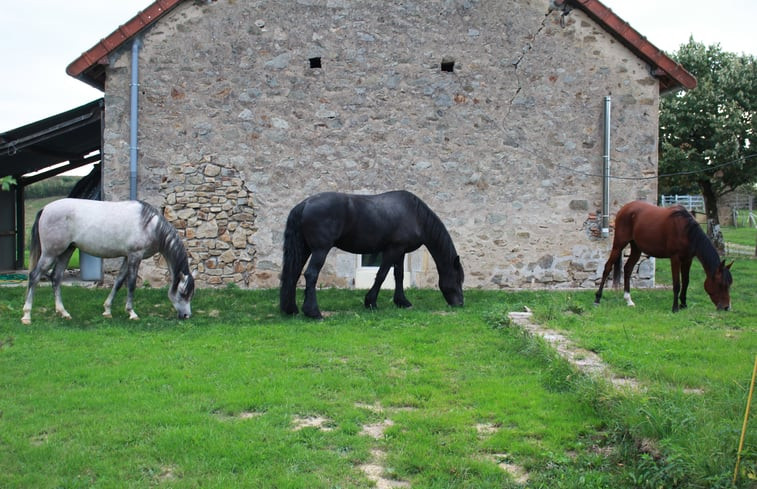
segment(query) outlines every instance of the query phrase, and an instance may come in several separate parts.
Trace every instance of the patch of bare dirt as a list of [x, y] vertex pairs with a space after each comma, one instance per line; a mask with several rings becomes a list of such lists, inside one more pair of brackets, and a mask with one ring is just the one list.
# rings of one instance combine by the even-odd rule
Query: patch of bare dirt
[[364, 473], [369, 480], [373, 481], [378, 489], [411, 488], [410, 482], [385, 477], [386, 469], [384, 465], [384, 461], [386, 456], [385, 452], [379, 449], [373, 449], [371, 452], [371, 460], [367, 463], [359, 466], [360, 470]]
[[219, 419], [223, 421], [230, 421], [236, 419], [241, 419], [243, 420], [255, 418], [262, 416], [266, 413], [262, 412], [250, 411], [242, 411], [236, 414], [230, 414], [219, 411], [214, 411], [213, 414]]
[[394, 425], [394, 422], [389, 419], [386, 419], [379, 423], [364, 425], [360, 433], [362, 435], [369, 436], [375, 439], [381, 439], [384, 433], [387, 428]]
[[314, 416], [298, 417], [300, 416], [293, 418], [293, 430], [296, 431], [306, 428], [310, 427], [318, 429], [324, 431], [331, 431], [334, 429], [328, 425], [332, 421], [322, 416]]
[[499, 430], [499, 426], [494, 424], [488, 423], [480, 423], [476, 425], [476, 430], [479, 435], [490, 435], [495, 433]]
[[175, 467], [171, 466], [165, 466], [161, 467], [161, 471], [157, 478], [159, 482], [168, 482], [173, 481], [177, 479], [176, 471]]
[[510, 458], [508, 454], [502, 453], [496, 453], [491, 455], [490, 458], [498, 467], [511, 475], [518, 484], [525, 484], [529, 479], [529, 473], [522, 467], [509, 461]]

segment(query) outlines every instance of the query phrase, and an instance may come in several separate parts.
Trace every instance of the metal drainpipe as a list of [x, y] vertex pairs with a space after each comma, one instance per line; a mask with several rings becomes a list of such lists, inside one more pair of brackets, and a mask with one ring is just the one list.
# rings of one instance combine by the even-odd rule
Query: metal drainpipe
[[141, 41], [139, 37], [135, 37], [132, 44], [132, 52], [130, 96], [130, 195], [130, 200], [137, 200], [137, 169], [138, 147], [138, 99], [139, 77], [138, 71], [139, 63], [139, 52], [141, 45]]
[[605, 238], [609, 236], [609, 218], [610, 194], [609, 190], [610, 184], [610, 132], [611, 110], [611, 96], [605, 96], [604, 141], [603, 170], [603, 176], [602, 189], [603, 193], [602, 200], [602, 219], [601, 236]]

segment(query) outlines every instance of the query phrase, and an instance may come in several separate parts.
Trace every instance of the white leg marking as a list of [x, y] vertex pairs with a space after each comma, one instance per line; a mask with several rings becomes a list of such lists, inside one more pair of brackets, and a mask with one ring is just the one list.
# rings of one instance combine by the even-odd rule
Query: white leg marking
[[625, 292], [624, 294], [624, 298], [626, 301], [628, 306], [633, 307], [631, 306], [635, 306], [634, 302], [632, 301], [631, 296], [629, 292]]

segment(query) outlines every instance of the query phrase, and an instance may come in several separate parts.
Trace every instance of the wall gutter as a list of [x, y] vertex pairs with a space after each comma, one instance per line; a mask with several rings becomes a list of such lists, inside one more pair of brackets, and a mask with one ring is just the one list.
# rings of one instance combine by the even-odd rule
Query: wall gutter
[[610, 196], [610, 150], [611, 110], [611, 96], [605, 96], [604, 101], [604, 108], [603, 161], [602, 184], [602, 209], [601, 236], [605, 238], [609, 237], [609, 218]]
[[137, 177], [138, 143], [138, 109], [139, 75], [139, 53], [141, 45], [141, 40], [138, 35], [132, 42], [132, 47], [130, 97], [130, 198], [132, 200], [137, 200]]

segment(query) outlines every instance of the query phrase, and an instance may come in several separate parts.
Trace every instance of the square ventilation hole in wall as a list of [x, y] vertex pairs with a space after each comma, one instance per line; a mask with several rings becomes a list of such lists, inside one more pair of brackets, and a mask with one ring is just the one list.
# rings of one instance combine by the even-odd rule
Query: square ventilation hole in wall
[[450, 58], [443, 58], [441, 62], [441, 71], [444, 72], [454, 72], [454, 67], [455, 63], [454, 59]]
[[321, 59], [321, 57], [312, 57], [310, 58], [309, 59], [309, 64], [310, 68], [314, 69], [317, 68], [322, 68]]

